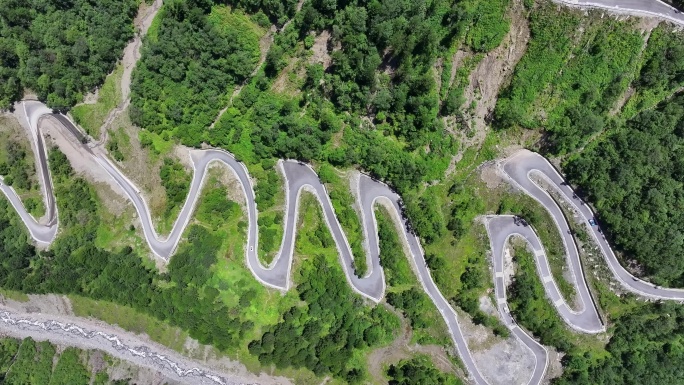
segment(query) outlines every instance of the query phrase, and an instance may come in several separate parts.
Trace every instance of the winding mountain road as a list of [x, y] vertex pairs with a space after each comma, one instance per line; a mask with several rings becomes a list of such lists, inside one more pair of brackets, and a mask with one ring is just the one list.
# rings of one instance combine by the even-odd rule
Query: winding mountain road
[[[460, 328], [455, 310], [439, 291], [430, 274], [419, 239], [408, 228], [402, 213], [401, 198], [387, 186], [364, 175], [359, 178], [357, 195], [360, 206], [370, 269], [366, 276], [358, 277], [354, 274], [352, 253], [345, 235], [338, 221], [326, 190], [315, 172], [307, 165], [294, 161], [280, 161], [278, 165], [285, 177], [286, 202], [283, 237], [279, 253], [270, 265], [264, 266], [257, 257], [258, 243], [257, 210], [252, 182], [244, 165], [227, 152], [216, 149], [191, 151], [194, 173], [187, 199], [169, 235], [164, 237], [157, 234], [152, 223], [149, 210], [140, 190], [102, 153], [89, 148], [90, 155], [124, 191], [137, 211], [146, 241], [154, 254], [166, 261], [172, 256], [190, 219], [199, 198], [207, 168], [214, 162], [219, 162], [232, 171], [240, 182], [245, 197], [248, 220], [247, 243], [245, 247], [246, 263], [256, 278], [265, 285], [281, 290], [289, 290], [299, 202], [302, 191], [309, 191], [317, 198], [323, 210], [324, 217], [334, 239], [347, 280], [355, 291], [375, 302], [381, 301], [385, 291], [384, 274], [379, 262], [379, 250], [374, 207], [380, 203], [389, 208], [401, 237], [408, 246], [413, 266], [423, 287], [444, 318], [460, 357], [473, 381], [478, 384], [488, 384], [476, 365]], [[501, 164], [501, 172], [517, 187], [540, 202], [551, 214], [563, 238], [581, 308], [575, 311], [564, 301], [550, 273], [548, 262], [536, 233], [529, 227], [517, 226], [512, 216], [490, 216], [485, 218], [493, 253], [494, 279], [497, 304], [503, 321], [534, 355], [537, 364], [528, 384], [542, 383], [548, 364], [548, 352], [516, 324], [508, 311], [503, 270], [503, 253], [510, 236], [520, 236], [530, 244], [547, 294], [567, 324], [582, 332], [595, 333], [605, 331], [586, 285], [578, 253], [562, 212], [550, 196], [529, 177], [535, 173], [544, 178], [571, 202], [587, 220], [594, 216], [586, 205], [577, 200], [558, 172], [543, 157], [528, 151], [521, 151]], [[0, 180], [0, 186], [36, 241], [48, 244], [56, 237], [58, 224], [57, 213], [42, 135], [39, 129], [41, 118], [55, 119], [73, 134], [79, 136], [80, 130], [66, 117], [54, 114], [40, 102], [24, 101], [19, 107], [23, 109], [29, 123], [48, 206], [48, 224], [41, 224], [28, 214], [14, 191]], [[661, 289], [631, 276], [620, 264], [605, 240], [593, 229], [592, 233], [616, 276], [628, 289], [651, 297], [684, 300], [684, 291], [675, 289]]]
[[557, 3], [576, 8], [605, 10], [614, 13], [620, 13], [638, 16], [653, 17], [663, 19], [684, 27], [684, 14], [673, 7], [659, 0], [565, 0], [551, 0]]

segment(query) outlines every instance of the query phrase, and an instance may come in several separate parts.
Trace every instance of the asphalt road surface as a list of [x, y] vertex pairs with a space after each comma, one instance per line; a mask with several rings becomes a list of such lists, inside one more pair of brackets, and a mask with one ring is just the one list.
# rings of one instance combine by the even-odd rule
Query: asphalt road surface
[[36, 157], [37, 171], [39, 175], [39, 179], [45, 202], [47, 223], [43, 224], [40, 223], [28, 213], [14, 189], [6, 184], [0, 176], [0, 189], [6, 196], [28, 229], [33, 239], [37, 242], [43, 244], [48, 244], [53, 241], [57, 232], [57, 213], [53, 190], [52, 182], [47, 164], [47, 152], [44, 145], [43, 137], [38, 130], [38, 123], [41, 117], [52, 112], [42, 103], [36, 102], [21, 103], [20, 108], [23, 113], [30, 130], [33, 149]]
[[[474, 361], [458, 323], [457, 314], [435, 285], [425, 260], [420, 242], [403, 217], [401, 198], [386, 185], [362, 174], [359, 180], [357, 195], [366, 242], [365, 247], [370, 268], [366, 276], [358, 278], [354, 272], [352, 253], [345, 235], [336, 217], [328, 195], [318, 176], [308, 165], [294, 161], [280, 161], [278, 165], [285, 177], [286, 202], [283, 237], [278, 255], [269, 266], [264, 266], [257, 257], [258, 244], [257, 209], [252, 182], [244, 165], [227, 152], [215, 149], [191, 151], [194, 173], [186, 201], [173, 228], [168, 236], [160, 236], [154, 229], [147, 204], [140, 191], [103, 153], [91, 150], [90, 154], [126, 193], [137, 211], [147, 243], [154, 254], [166, 260], [172, 256], [190, 219], [199, 198], [207, 168], [213, 162], [220, 162], [235, 174], [240, 183], [247, 202], [248, 234], [245, 250], [247, 265], [258, 280], [268, 286], [281, 290], [289, 290], [300, 195], [302, 191], [309, 191], [315, 195], [321, 205], [326, 222], [334, 239], [347, 280], [355, 291], [377, 303], [383, 298], [385, 290], [384, 274], [379, 262], [379, 250], [374, 208], [380, 202], [391, 210], [401, 236], [408, 245], [412, 264], [424, 289], [445, 319], [456, 348], [473, 382], [477, 384], [488, 384]], [[492, 216], [485, 218], [494, 258], [494, 277], [497, 305], [504, 322], [529, 349], [536, 359], [536, 365], [528, 384], [540, 384], [543, 380], [548, 363], [547, 350], [517, 326], [508, 309], [503, 278], [503, 250], [510, 237], [517, 235], [526, 240], [534, 252], [538, 270], [548, 296], [568, 325], [582, 332], [595, 333], [605, 330], [587, 288], [576, 247], [562, 212], [550, 196], [529, 178], [532, 173], [538, 173], [560, 192], [588, 220], [594, 216], [587, 206], [578, 200], [557, 171], [540, 155], [527, 151], [521, 151], [503, 163], [501, 170], [513, 184], [542, 204], [552, 216], [563, 238], [569, 266], [573, 275], [581, 309], [573, 309], [565, 303], [550, 273], [550, 268], [541, 244], [535, 232], [529, 227], [517, 225], [511, 216]], [[32, 133], [44, 190], [47, 195], [49, 223], [43, 226], [29, 215], [12, 189], [0, 183], [12, 206], [19, 212], [31, 235], [37, 242], [50, 243], [56, 234], [58, 221], [42, 136], [38, 128], [40, 119], [53, 113], [38, 101], [22, 102]], [[590, 230], [606, 256], [609, 266], [623, 285], [635, 292], [655, 298], [684, 299], [684, 290], [657, 288], [630, 275], [619, 263], [601, 234], [594, 227]], [[68, 118], [61, 116], [56, 120], [67, 127], [69, 134], [79, 137], [81, 132]]]
[[[581, 269], [579, 258], [575, 258], [576, 252], [572, 235], [568, 233], [569, 228], [561, 210], [550, 195], [530, 179], [530, 175], [535, 174], [545, 179], [579, 214], [582, 220], [588, 225], [590, 220], [596, 217], [587, 204], [580, 199], [561, 175], [545, 158], [538, 154], [524, 150], [513, 156], [504, 164], [503, 168], [506, 174], [516, 186], [536, 200], [549, 211], [560, 230], [567, 251], [568, 244], [571, 248], [569, 259], [575, 278], [582, 277]], [[638, 295], [656, 299], [677, 300], [684, 300], [684, 290], [660, 287], [635, 277], [622, 266], [602, 233], [599, 226], [588, 226], [589, 233], [600, 247], [609, 267], [618, 281], [627, 289]], [[586, 287], [583, 278], [580, 287]]]
[[[387, 186], [364, 175], [360, 176], [358, 193], [366, 239], [365, 249], [369, 251], [370, 271], [365, 277], [358, 277], [354, 274], [351, 249], [336, 217], [327, 193], [315, 172], [307, 165], [294, 161], [280, 161], [279, 165], [286, 181], [286, 201], [284, 233], [279, 254], [269, 266], [263, 266], [257, 256], [258, 244], [257, 209], [253, 187], [245, 166], [228, 153], [221, 150], [195, 150], [191, 154], [194, 172], [187, 199], [169, 235], [165, 237], [158, 235], [154, 229], [148, 207], [140, 191], [105, 155], [90, 150], [91, 155], [125, 192], [137, 211], [146, 241], [154, 254], [167, 261], [172, 256], [188, 223], [200, 195], [206, 171], [211, 162], [220, 162], [227, 166], [239, 180], [247, 201], [248, 225], [248, 237], [245, 249], [247, 264], [256, 278], [265, 285], [285, 291], [291, 286], [290, 279], [300, 194], [304, 190], [312, 192], [322, 206], [325, 219], [335, 241], [347, 279], [355, 291], [377, 303], [383, 298], [385, 289], [384, 275], [379, 263], [379, 251], [375, 218], [373, 208], [379, 200], [394, 210], [395, 217], [399, 219], [403, 235], [410, 248], [412, 260], [422, 285], [445, 319], [458, 352], [472, 380], [478, 384], [487, 384], [474, 362], [459, 326], [456, 313], [437, 288], [429, 273], [418, 238], [411, 231], [407, 232], [408, 225], [401, 215], [401, 199]], [[34, 239], [47, 243], [53, 239], [57, 228], [57, 220], [52, 226], [42, 226], [29, 215], [16, 195], [9, 193], [10, 202], [17, 211], [25, 214], [25, 223]], [[19, 108], [25, 108], [31, 127], [42, 144], [42, 135], [38, 129], [38, 123], [41, 118], [52, 115], [51, 111], [39, 102], [26, 100]], [[73, 135], [80, 139], [81, 135], [77, 127], [65, 116], [53, 116]], [[37, 161], [47, 176], [48, 165], [46, 157], [37, 156]], [[49, 236], [43, 236], [43, 232], [50, 232]], [[51, 184], [48, 176], [46, 181]]]
[[554, 2], [573, 7], [588, 9], [600, 9], [615, 13], [621, 13], [639, 16], [655, 17], [663, 19], [679, 25], [684, 25], [684, 14], [678, 11], [673, 7], [659, 0], [592, 0], [588, 1], [582, 0], [553, 0]]

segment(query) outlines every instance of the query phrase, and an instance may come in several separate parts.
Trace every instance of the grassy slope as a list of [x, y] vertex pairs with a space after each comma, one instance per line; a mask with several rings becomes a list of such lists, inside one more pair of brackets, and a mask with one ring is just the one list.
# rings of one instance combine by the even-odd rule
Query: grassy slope
[[91, 104], [82, 104], [75, 107], [70, 111], [76, 123], [85, 129], [88, 134], [96, 138], [99, 137], [99, 131], [111, 110], [122, 102], [122, 96], [120, 84], [124, 69], [123, 64], [118, 64], [113, 72], [108, 75], [98, 93], [97, 103]]
[[[0, 165], [5, 164], [10, 168], [18, 168], [20, 169], [11, 170], [9, 174], [28, 176], [31, 188], [25, 189], [13, 182], [13, 187], [23, 202], [29, 213], [38, 218], [45, 214], [45, 207], [41, 191], [36, 172], [34, 156], [33, 150], [23, 129], [18, 121], [11, 115], [0, 116]], [[19, 152], [24, 153], [24, 158], [11, 164], [8, 164], [9, 146], [19, 147]]]
[[321, 179], [324, 183], [328, 192], [337, 217], [343, 229], [351, 247], [356, 275], [361, 277], [365, 276], [368, 270], [366, 254], [363, 247], [364, 238], [361, 221], [357, 211], [353, 208], [357, 201], [354, 195], [350, 190], [349, 178], [351, 173], [345, 173], [346, 177], [341, 177], [335, 169], [327, 164], [322, 164], [317, 171]]
[[418, 281], [410, 261], [411, 259], [405, 250], [399, 238], [396, 227], [385, 207], [376, 208], [375, 212], [380, 234], [381, 263], [384, 270], [385, 277], [388, 283], [387, 290], [388, 296], [413, 289], [420, 293], [420, 298], [416, 306], [399, 307], [410, 319], [414, 333], [412, 342], [424, 344], [437, 344], [452, 347], [452, 342], [448, 330], [440, 313], [423, 290], [422, 286]]
[[[453, 195], [448, 192], [449, 181], [434, 187], [444, 202], [444, 214], [448, 217], [453, 215], [451, 209], [455, 204], [463, 206], [457, 215], [469, 224], [465, 234], [459, 237], [450, 234], [427, 248], [428, 253], [432, 252], [443, 256], [451, 276], [449, 280], [445, 277], [438, 281], [445, 294], [450, 293], [454, 298], [458, 296], [482, 295], [489, 285], [490, 278], [486, 269], [487, 265], [483, 252], [488, 246], [481, 227], [473, 223], [473, 219], [479, 214], [497, 212], [507, 198], [515, 201], [502, 212], [515, 212], [523, 202], [524, 198], [509, 195], [498, 190], [492, 191], [487, 190], [472, 171], [474, 167], [484, 160], [491, 159], [494, 152], [492, 148], [497, 140], [494, 136], [490, 143], [485, 143], [485, 151], [468, 150], [464, 158], [457, 166], [457, 170], [450, 182], [462, 184], [464, 191]], [[539, 89], [537, 94], [545, 94], [542, 98], [529, 102], [529, 106], [520, 110], [534, 110], [536, 106], [542, 105], [559, 117], [568, 106], [562, 103], [577, 103], [578, 95], [565, 101], [557, 96], [573, 88], [571, 74], [578, 74], [582, 68], [595, 65], [588, 57], [583, 57], [580, 52], [579, 58], [568, 67], [567, 75], [560, 79], [554, 87]], [[484, 273], [483, 284], [468, 293], [463, 291], [460, 279], [454, 279], [454, 275], [460, 277], [470, 265]], [[552, 241], [553, 231], [545, 235], [543, 230], [539, 233], [552, 258], [552, 267], [556, 278], [561, 284], [561, 288], [566, 296], [572, 295], [564, 286], [559, 278], [559, 264], [553, 258], [556, 242]], [[239, 270], [229, 264], [219, 267], [217, 274], [222, 275], [220, 282], [239, 282], [240, 277], [250, 274], [243, 268]], [[233, 244], [223, 243], [227, 254], [231, 253], [230, 247], [241, 250], [231, 250], [239, 265], [242, 244], [229, 234], [239, 232], [236, 227], [224, 228], [226, 239], [232, 239]], [[614, 72], [603, 73], [602, 67], [597, 67], [596, 76], [613, 76]], [[570, 56], [570, 48], [557, 54], [557, 60]], [[632, 65], [632, 61], [625, 64], [624, 55], [617, 62], [622, 69]], [[592, 32], [597, 35], [605, 32], [601, 27]], [[619, 44], [611, 47], [613, 51], [624, 48]], [[556, 228], [541, 225], [537, 229], [547, 229]], [[625, 51], [629, 52], [635, 46], [629, 45]], [[612, 33], [618, 34], [622, 29], [616, 28]], [[225, 294], [225, 300], [230, 300], [230, 294]], [[559, 64], [551, 74], [563, 65]], [[473, 202], [469, 201], [470, 196], [475, 197]], [[219, 266], [225, 262], [220, 259]], [[548, 61], [556, 63], [555, 59]]]

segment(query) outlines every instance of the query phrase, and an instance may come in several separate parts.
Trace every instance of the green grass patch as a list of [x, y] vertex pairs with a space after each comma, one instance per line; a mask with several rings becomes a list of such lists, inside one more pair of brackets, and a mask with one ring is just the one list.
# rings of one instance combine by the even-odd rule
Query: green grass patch
[[255, 193], [255, 201], [258, 209], [259, 251], [259, 256], [261, 260], [267, 264], [271, 263], [279, 250], [284, 230], [285, 182], [280, 173], [276, 165], [275, 161], [267, 159], [255, 164], [248, 165], [248, 170], [251, 176], [256, 180]]
[[164, 16], [162, 15], [166, 12], [166, 8], [162, 5], [161, 7], [152, 21], [147, 31], [146, 39], [154, 43], [158, 42], [158, 36], [162, 21]]
[[503, 200], [500, 206], [499, 213], [520, 215], [533, 227], [538, 236], [545, 250], [553, 278], [565, 300], [570, 304], [574, 302], [576, 294], [573, 284], [566, 279], [564, 275], [564, 270], [569, 269], [562, 238], [557, 227], [550, 214], [536, 201], [532, 198], [519, 192], [515, 197], [508, 198]]
[[267, 31], [251, 20], [248, 15], [239, 10], [233, 10], [229, 7], [219, 5], [213, 7], [207, 19], [208, 22], [212, 24], [217, 32], [223, 35], [230, 36], [230, 30], [233, 29], [241, 31], [243, 39], [251, 41], [258, 41]]
[[546, 296], [542, 283], [537, 274], [533, 256], [531, 252], [521, 243], [513, 242], [513, 259], [517, 266], [515, 279], [509, 290], [509, 306], [516, 321], [534, 334], [542, 344], [556, 347], [562, 351], [567, 352], [586, 351], [598, 356], [605, 355], [604, 344], [599, 340], [592, 336], [572, 332], [565, 324]]
[[140, 130], [138, 134], [141, 146], [145, 148], [150, 148], [154, 155], [164, 156], [169, 154], [173, 150], [175, 143], [170, 139], [170, 135], [167, 133], [159, 134], [152, 132], [144, 130]]
[[17, 291], [4, 289], [0, 289], [0, 295], [4, 297], [15, 301], [22, 302], [28, 302], [30, 299], [27, 294]]
[[118, 129], [114, 130], [109, 130], [109, 135], [108, 140], [106, 145], [108, 150], [111, 157], [120, 162], [125, 160], [124, 154], [130, 151], [130, 138], [126, 132], [123, 128], [119, 127]]
[[98, 92], [97, 102], [93, 104], [82, 104], [75, 107], [70, 111], [76, 123], [83, 127], [90, 136], [98, 139], [100, 128], [105, 121], [110, 111], [122, 102], [121, 81], [124, 70], [123, 64], [118, 64], [113, 72], [107, 76], [104, 83]]
[[117, 325], [126, 330], [138, 334], [147, 334], [152, 340], [181, 353], [184, 353], [184, 344], [188, 336], [188, 333], [179, 328], [128, 307], [105, 301], [94, 300], [76, 295], [68, 295], [75, 315], [82, 317], [92, 317], [113, 325]]
[[325, 163], [318, 168], [318, 174], [321, 180], [325, 185], [337, 217], [343, 229], [351, 248], [356, 276], [362, 277], [366, 275], [368, 271], [367, 259], [362, 245], [364, 238], [361, 221], [354, 207], [356, 200], [350, 189], [349, 179], [346, 177], [341, 177], [333, 167]]
[[3, 178], [4, 183], [13, 187], [15, 191], [21, 199], [27, 211], [35, 218], [39, 218], [45, 214], [45, 208], [35, 166], [34, 154], [26, 133], [17, 120], [10, 116], [0, 116], [0, 174]]
[[380, 242], [380, 262], [383, 267], [388, 286], [387, 291], [387, 303], [401, 310], [409, 319], [414, 333], [413, 338], [418, 344], [436, 344], [451, 347], [452, 343], [450, 335], [441, 315], [421, 286], [417, 279], [410, 263], [410, 257], [405, 253], [396, 228], [388, 211], [384, 207], [375, 210]]
[[157, 227], [160, 233], [168, 233], [172, 228], [186, 200], [192, 179], [192, 175], [185, 168], [176, 158], [166, 157], [160, 169], [160, 175], [161, 181], [166, 193], [166, 205]]
[[[442, 108], [442, 115], [454, 115], [459, 113], [461, 107], [465, 101], [464, 94], [465, 89], [469, 84], [470, 73], [475, 69], [485, 54], [477, 53], [479, 54], [469, 54], [462, 60], [451, 85], [448, 89]], [[448, 82], [449, 77], [445, 78]], [[452, 71], [450, 67], [448, 71]]]

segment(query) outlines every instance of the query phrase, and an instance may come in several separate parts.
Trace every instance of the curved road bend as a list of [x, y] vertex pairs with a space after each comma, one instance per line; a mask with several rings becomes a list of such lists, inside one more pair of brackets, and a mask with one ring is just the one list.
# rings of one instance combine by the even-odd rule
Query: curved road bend
[[[257, 258], [258, 243], [257, 208], [254, 202], [254, 190], [245, 166], [237, 161], [231, 154], [221, 150], [195, 150], [191, 154], [194, 172], [187, 199], [169, 235], [164, 238], [159, 236], [154, 229], [148, 207], [139, 190], [129, 179], [125, 177], [105, 155], [95, 151], [91, 153], [94, 158], [121, 187], [130, 199], [138, 213], [146, 240], [154, 254], [167, 260], [173, 253], [188, 222], [199, 197], [206, 171], [211, 162], [218, 161], [226, 165], [238, 178], [246, 198], [249, 224], [246, 251], [247, 265], [258, 280], [268, 286], [287, 291], [290, 285], [289, 279], [295, 238], [298, 200], [302, 190], [312, 191], [321, 204], [326, 221], [336, 243], [347, 279], [354, 290], [376, 302], [382, 299], [385, 287], [384, 276], [379, 260], [379, 252], [375, 218], [373, 208], [379, 199], [388, 201], [395, 211], [396, 217], [401, 218], [401, 204], [400, 197], [387, 186], [366, 176], [360, 176], [358, 191], [365, 234], [376, 234], [375, 237], [367, 237], [366, 249], [370, 251], [371, 269], [368, 275], [360, 278], [353, 274], [351, 249], [336, 217], [327, 193], [316, 174], [309, 166], [293, 161], [280, 161], [279, 166], [285, 175], [286, 192], [285, 228], [279, 254], [270, 266], [263, 266]], [[427, 268], [420, 242], [416, 236], [405, 231], [407, 224], [405, 220], [400, 219], [404, 240], [408, 243], [412, 259], [422, 285], [439, 310], [445, 320], [459, 355], [474, 383], [483, 385], [488, 383], [479, 371], [473, 359], [458, 323], [456, 312], [438, 290]], [[37, 122], [40, 117], [51, 114], [49, 109], [41, 108], [41, 102], [24, 102], [30, 121]], [[69, 119], [62, 117], [57, 120], [73, 133], [79, 131]], [[19, 199], [10, 201], [17, 211], [25, 211]], [[34, 227], [38, 229], [42, 226], [34, 221], [26, 223], [29, 228]], [[47, 159], [39, 158], [42, 167], [47, 168]]]
[[[548, 350], [517, 325], [510, 312], [507, 302], [505, 275], [504, 268], [504, 248], [508, 242], [509, 238], [516, 235], [524, 236], [517, 232], [517, 226], [513, 224], [516, 228], [509, 228], [509, 222], [513, 223], [513, 216], [489, 216], [485, 218], [485, 225], [490, 239], [490, 243], [492, 250], [492, 259], [494, 275], [494, 282], [496, 305], [503, 322], [516, 337], [531, 351], [535, 358], [535, 365], [532, 376], [527, 384], [539, 384], [543, 381], [548, 365]], [[544, 259], [546, 257], [542, 254], [540, 258]], [[535, 235], [532, 239], [537, 239]], [[536, 253], [535, 254], [535, 260], [537, 260]], [[546, 280], [544, 286], [546, 290]]]
[[584, 0], [553, 0], [554, 2], [572, 7], [587, 9], [598, 9], [613, 12], [623, 13], [646, 17], [655, 17], [663, 19], [684, 27], [684, 14], [678, 11], [673, 7], [659, 0], [592, 0], [588, 1]]
[[22, 103], [21, 109], [27, 121], [34, 152], [36, 159], [36, 168], [39, 175], [39, 180], [46, 207], [46, 214], [47, 222], [45, 225], [41, 224], [26, 210], [16, 192], [12, 187], [7, 185], [0, 176], [0, 189], [6, 196], [19, 215], [34, 240], [39, 243], [44, 244], [50, 244], [54, 239], [56, 235], [58, 227], [57, 213], [52, 182], [47, 164], [47, 152], [44, 145], [43, 137], [38, 130], [38, 124], [41, 117], [52, 112], [51, 110], [41, 103], [35, 102], [29, 103]]
[[513, 216], [502, 215], [486, 217], [486, 225], [492, 249], [495, 278], [495, 290], [499, 293], [496, 297], [498, 302], [505, 301], [504, 264], [504, 249], [511, 237], [516, 236], [525, 240], [531, 248], [533, 253], [538, 275], [541, 279], [547, 296], [554, 305], [566, 323], [576, 330], [587, 333], [598, 333], [606, 330], [602, 323], [592, 298], [585, 283], [581, 265], [576, 265], [572, 261], [579, 263], [579, 256], [576, 248], [565, 249], [571, 268], [575, 269], [573, 272], [580, 282], [571, 282], [576, 289], [581, 307], [580, 311], [574, 311], [565, 301], [551, 273], [550, 267], [542, 245], [535, 231], [531, 227], [516, 224]]
[[[595, 216], [587, 204], [577, 197], [573, 190], [556, 169], [541, 155], [525, 150], [524, 149], [509, 159], [503, 166], [505, 173], [522, 191], [535, 199], [549, 211], [559, 229], [567, 250], [567, 245], [572, 245], [575, 251], [573, 236], [568, 233], [569, 227], [559, 207], [547, 192], [530, 179], [531, 174], [535, 174], [547, 180], [552, 187], [560, 194], [562, 198], [572, 206], [586, 224]], [[608, 264], [616, 279], [627, 289], [636, 294], [656, 299], [675, 300], [684, 301], [684, 289], [663, 288], [637, 278], [628, 272], [620, 263], [604, 236], [599, 231], [599, 226], [588, 226], [590, 234], [599, 246]], [[576, 279], [580, 277], [584, 281], [579, 260], [570, 255], [571, 266]]]
[[[246, 199], [249, 224], [246, 251], [247, 265], [257, 279], [266, 285], [283, 290], [290, 288], [289, 279], [294, 247], [298, 202], [302, 190], [312, 191], [321, 204], [324, 216], [334, 238], [347, 279], [355, 291], [377, 302], [384, 296], [384, 276], [379, 263], [379, 253], [375, 218], [373, 209], [378, 200], [390, 203], [397, 218], [401, 218], [401, 198], [388, 187], [365, 176], [360, 176], [358, 196], [371, 266], [370, 274], [360, 278], [353, 274], [352, 255], [346, 238], [336, 217], [327, 193], [314, 171], [306, 165], [291, 161], [279, 162], [286, 181], [285, 229], [279, 254], [271, 265], [263, 266], [257, 257], [258, 243], [257, 212], [252, 184], [245, 167], [224, 150], [194, 150], [191, 154], [194, 173], [187, 199], [169, 236], [162, 239], [154, 230], [147, 205], [138, 188], [120, 172], [104, 154], [91, 153], [96, 160], [122, 188], [131, 200], [138, 213], [146, 240], [155, 254], [166, 260], [172, 255], [188, 222], [199, 197], [206, 171], [211, 162], [218, 161], [228, 166], [240, 181]], [[517, 233], [527, 240], [535, 251], [535, 258], [547, 291], [566, 321], [578, 330], [594, 332], [602, 328], [589, 294], [583, 295], [586, 285], [573, 240], [566, 232], [568, 228], [562, 213], [551, 197], [528, 177], [533, 173], [543, 175], [564, 194], [572, 194], [568, 187], [563, 187], [563, 179], [543, 157], [528, 151], [522, 151], [506, 161], [502, 168], [511, 181], [546, 207], [552, 215], [563, 237], [569, 261], [583, 305], [581, 312], [574, 312], [564, 303], [554, 282], [548, 279], [550, 271], [540, 242], [532, 230], [515, 226], [511, 217], [488, 217], [488, 226], [495, 258], [495, 279], [498, 307], [504, 321], [513, 332], [535, 354], [536, 366], [529, 384], [541, 384], [547, 365], [547, 355], [545, 349], [516, 326], [505, 303], [505, 288], [502, 277], [501, 251], [510, 236]], [[404, 219], [399, 219], [402, 228], [400, 234], [408, 244], [413, 264], [423, 287], [444, 318], [460, 357], [474, 382], [478, 384], [487, 384], [474, 361], [459, 326], [456, 313], [437, 288], [429, 272], [419, 240], [414, 234], [406, 231], [408, 225]], [[684, 291], [673, 289], [659, 289], [628, 274], [619, 264], [605, 241], [594, 230], [594, 236], [605, 250], [611, 268], [626, 286], [650, 293], [661, 298], [683, 299]], [[37, 102], [24, 102], [29, 119], [38, 137], [37, 124], [40, 117], [51, 112]], [[24, 221], [31, 230], [56, 228], [56, 222], [51, 226], [42, 226], [35, 221]], [[25, 211], [19, 199], [9, 200], [18, 212]], [[78, 129], [67, 119], [59, 119], [71, 132]], [[583, 204], [580, 209], [588, 220], [593, 214]], [[42, 169], [47, 170], [47, 158], [38, 156]], [[40, 231], [30, 231], [34, 238]]]

